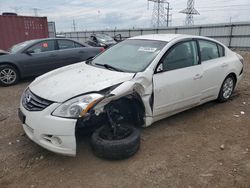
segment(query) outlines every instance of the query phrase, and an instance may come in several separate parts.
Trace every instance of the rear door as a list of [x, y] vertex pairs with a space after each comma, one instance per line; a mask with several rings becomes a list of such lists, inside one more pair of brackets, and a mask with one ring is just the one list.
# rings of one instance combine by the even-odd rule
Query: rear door
[[203, 71], [203, 78], [200, 86], [201, 88], [202, 93], [201, 100], [207, 100], [211, 98], [215, 98], [217, 97], [222, 83], [226, 76], [228, 70], [227, 70], [229, 66], [228, 61], [225, 57], [224, 54], [224, 47], [214, 42], [206, 40], [198, 40], [199, 42], [200, 53], [201, 59], [201, 63]]
[[202, 75], [202, 69], [199, 63], [197, 45], [196, 41], [189, 40], [181, 42], [175, 45], [169, 50], [168, 50], [159, 63], [157, 70], [153, 77], [154, 93], [154, 103], [153, 114], [155, 117], [167, 114], [172, 112], [179, 111], [183, 110], [199, 103], [200, 101], [201, 94], [199, 86]]
[[54, 68], [54, 64], [58, 58], [56, 52], [56, 47], [55, 40], [45, 40], [43, 41], [35, 44], [31, 47], [27, 49], [22, 53], [21, 52], [20, 58], [18, 61], [22, 67], [25, 75], [27, 76], [38, 75], [45, 73], [53, 69]]
[[58, 52], [60, 59], [61, 65], [63, 66], [82, 61], [83, 58], [86, 52], [85, 51], [85, 46], [83, 45], [70, 40], [62, 39], [58, 40], [57, 39], [58, 47]]
[[61, 40], [57, 40], [58, 46], [58, 54], [60, 59], [61, 65], [62, 66], [68, 65], [86, 60], [93, 57], [102, 50], [98, 49], [100, 48], [86, 47], [83, 45], [74, 41], [63, 39], [59, 39]]

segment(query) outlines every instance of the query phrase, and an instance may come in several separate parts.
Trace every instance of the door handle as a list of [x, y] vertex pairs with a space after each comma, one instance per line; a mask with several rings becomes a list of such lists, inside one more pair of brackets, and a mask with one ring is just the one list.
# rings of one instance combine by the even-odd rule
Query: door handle
[[203, 76], [200, 74], [196, 74], [193, 79], [196, 80], [201, 79]]
[[85, 53], [85, 51], [79, 51], [79, 53]]
[[220, 66], [224, 68], [229, 66], [228, 65], [227, 63], [226, 63], [224, 63]]

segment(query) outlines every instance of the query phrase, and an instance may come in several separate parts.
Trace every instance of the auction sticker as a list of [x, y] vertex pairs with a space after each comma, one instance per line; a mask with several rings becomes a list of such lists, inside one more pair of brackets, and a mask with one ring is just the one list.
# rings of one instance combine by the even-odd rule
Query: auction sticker
[[151, 52], [152, 53], [156, 51], [157, 49], [158, 48], [145, 47], [141, 47], [137, 50], [143, 52]]

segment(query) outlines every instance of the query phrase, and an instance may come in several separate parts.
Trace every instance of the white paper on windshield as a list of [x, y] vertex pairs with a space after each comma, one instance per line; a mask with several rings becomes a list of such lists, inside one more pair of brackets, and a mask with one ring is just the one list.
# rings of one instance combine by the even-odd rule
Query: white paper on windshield
[[158, 48], [145, 47], [141, 47], [137, 50], [143, 52], [148, 52], [152, 53], [156, 51], [157, 49]]

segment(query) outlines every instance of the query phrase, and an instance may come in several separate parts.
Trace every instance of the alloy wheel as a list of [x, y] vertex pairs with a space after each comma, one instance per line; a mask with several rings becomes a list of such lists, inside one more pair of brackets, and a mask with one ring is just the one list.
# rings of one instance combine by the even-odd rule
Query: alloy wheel
[[0, 79], [2, 83], [7, 84], [8, 84], [8, 85], [13, 83], [15, 82], [17, 77], [16, 73], [13, 69], [9, 68], [5, 68], [1, 70], [0, 75]]
[[232, 77], [228, 77], [225, 81], [223, 87], [223, 97], [226, 99], [228, 99], [231, 95], [233, 91], [234, 87], [234, 81]]

